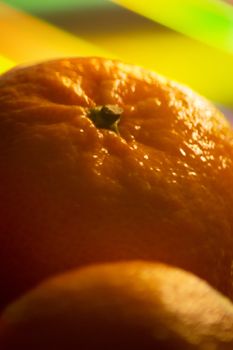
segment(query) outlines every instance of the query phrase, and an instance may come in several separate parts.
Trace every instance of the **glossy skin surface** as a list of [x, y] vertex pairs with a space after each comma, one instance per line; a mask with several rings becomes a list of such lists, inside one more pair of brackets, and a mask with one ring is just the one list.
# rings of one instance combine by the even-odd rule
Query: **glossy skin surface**
[[67, 273], [47, 281], [7, 308], [0, 319], [0, 346], [2, 350], [32, 349], [37, 350], [77, 350], [106, 349], [119, 350], [156, 350], [231, 350], [233, 346], [233, 304], [214, 290], [206, 283], [195, 276], [181, 270], [161, 264], [134, 261], [122, 263], [95, 265]]
[[[2, 306], [50, 275], [90, 263], [137, 259], [156, 260], [184, 268], [207, 280], [212, 285], [232, 298], [233, 220], [233, 163], [233, 144], [232, 131], [223, 116], [210, 104], [186, 88], [148, 71], [119, 62], [96, 58], [71, 58], [15, 69], [0, 77], [0, 192], [1, 198], [0, 225], [0, 274], [3, 287], [0, 300]], [[113, 131], [97, 128], [89, 117], [91, 107], [109, 105], [120, 106], [124, 110], [118, 125], [120, 136]]]

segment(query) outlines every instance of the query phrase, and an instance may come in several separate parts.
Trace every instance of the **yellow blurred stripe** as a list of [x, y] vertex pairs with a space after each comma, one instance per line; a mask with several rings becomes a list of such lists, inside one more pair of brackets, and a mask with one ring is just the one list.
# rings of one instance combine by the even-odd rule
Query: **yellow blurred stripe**
[[86, 56], [90, 55], [95, 56], [104, 56], [113, 57], [113, 55], [98, 47], [88, 42], [61, 30], [49, 24], [29, 15], [14, 9], [0, 2], [0, 29], [1, 33], [0, 40], [0, 46], [1, 54], [10, 58], [18, 63], [23, 63], [31, 61], [35, 61], [60, 57], [65, 56]]
[[155, 25], [149, 27], [125, 30], [123, 33], [102, 33], [102, 35], [97, 35], [90, 38], [96, 45], [100, 45], [110, 51], [123, 60], [128, 62], [146, 67], [188, 85], [192, 88], [208, 98], [212, 100], [229, 106], [233, 106], [232, 90], [233, 84], [231, 77], [233, 77], [233, 66], [232, 55], [226, 53], [184, 36], [172, 31], [160, 28]]
[[15, 63], [7, 58], [1, 55], [0, 56], [0, 74], [6, 71], [11, 68], [15, 65]]

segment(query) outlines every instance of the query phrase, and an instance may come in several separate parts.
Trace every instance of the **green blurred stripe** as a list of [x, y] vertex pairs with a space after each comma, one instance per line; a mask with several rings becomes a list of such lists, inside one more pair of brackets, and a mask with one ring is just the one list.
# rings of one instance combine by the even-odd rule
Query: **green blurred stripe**
[[111, 0], [114, 2], [138, 13], [152, 20], [160, 23], [179, 32], [201, 41], [205, 43], [233, 54], [233, 7], [219, 0], [145, 0], [141, 1], [129, 0]]
[[4, 3], [31, 13], [36, 14], [48, 12], [51, 12], [74, 9], [83, 9], [94, 8], [105, 7], [109, 6], [108, 1], [104, 0], [4, 0]]

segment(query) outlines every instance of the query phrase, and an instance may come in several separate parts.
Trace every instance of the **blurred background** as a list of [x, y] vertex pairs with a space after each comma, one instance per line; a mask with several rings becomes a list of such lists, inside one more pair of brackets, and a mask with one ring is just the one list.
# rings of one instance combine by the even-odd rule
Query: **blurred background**
[[0, 27], [1, 31], [0, 46], [0, 70], [3, 71], [13, 65], [57, 57], [84, 55], [98, 55], [121, 59], [127, 62], [137, 64], [156, 71], [189, 86], [211, 100], [223, 109], [227, 116], [233, 120], [232, 112], [233, 106], [233, 0], [118, 0], [112, 1], [100, 0], [6, 0], [0, 3]]

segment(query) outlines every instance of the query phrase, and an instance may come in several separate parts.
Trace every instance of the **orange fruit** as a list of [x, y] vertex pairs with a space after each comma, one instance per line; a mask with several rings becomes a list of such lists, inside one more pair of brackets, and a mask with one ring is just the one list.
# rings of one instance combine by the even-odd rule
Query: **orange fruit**
[[52, 274], [91, 263], [139, 259], [161, 261], [190, 271], [203, 278], [220, 291], [232, 298], [233, 222], [233, 164], [233, 133], [225, 118], [208, 102], [185, 87], [144, 69], [119, 62], [101, 58], [72, 58], [57, 60], [15, 69], [0, 76], [0, 182], [1, 186], [0, 237], [0, 273], [2, 287], [0, 301], [2, 306]]
[[165, 350], [229, 350], [233, 348], [233, 304], [214, 290], [205, 282], [187, 272], [161, 264], [134, 261], [132, 262], [103, 264], [91, 266], [56, 277], [45, 282], [6, 309], [0, 320], [0, 345], [2, 350], [30, 349], [37, 350], [70, 350], [74, 349], [85, 350], [95, 349], [128, 350], [150, 350], [154, 349]]

